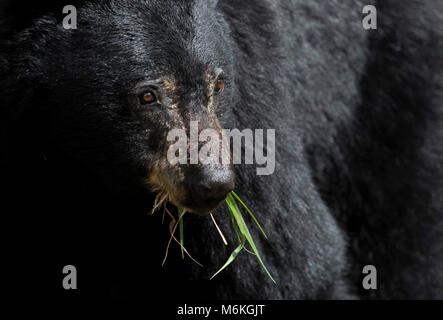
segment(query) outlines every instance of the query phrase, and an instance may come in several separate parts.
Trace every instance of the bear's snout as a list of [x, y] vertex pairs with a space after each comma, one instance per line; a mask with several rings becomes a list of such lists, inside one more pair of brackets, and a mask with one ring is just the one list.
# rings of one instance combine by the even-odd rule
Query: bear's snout
[[210, 213], [213, 210], [223, 201], [230, 192], [234, 190], [235, 184], [234, 173], [230, 165], [222, 166], [206, 166], [197, 168], [187, 181], [187, 186], [189, 194], [189, 201], [188, 206], [191, 207], [193, 212], [201, 215]]

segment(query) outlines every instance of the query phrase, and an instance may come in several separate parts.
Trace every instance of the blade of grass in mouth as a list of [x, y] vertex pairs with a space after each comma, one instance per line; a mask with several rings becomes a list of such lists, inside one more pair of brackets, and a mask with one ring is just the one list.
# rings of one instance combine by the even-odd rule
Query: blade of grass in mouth
[[[234, 259], [244, 246], [244, 237], [248, 242], [262, 267], [270, 279], [275, 283], [275, 281], [265, 266], [260, 256], [250, 233], [234, 198], [232, 194], [229, 194], [226, 199], [226, 203], [228, 207], [230, 213], [236, 222], [238, 229], [242, 236], [242, 240], [240, 246], [235, 249], [233, 253], [230, 257], [227, 262], [222, 268], [226, 268]], [[241, 203], [246, 207], [242, 201]], [[232, 257], [235, 252], [234, 258]], [[216, 274], [221, 271], [220, 269]]]
[[[239, 197], [237, 194], [232, 191], [225, 199], [229, 212], [234, 230], [240, 243], [231, 254], [225, 264], [209, 279], [213, 279], [218, 274], [232, 263], [240, 252], [244, 249], [246, 251], [256, 256], [260, 264], [270, 279], [275, 283], [275, 281], [265, 266], [260, 256], [247, 226], [245, 222], [238, 206], [236, 200], [242, 205], [252, 218], [257, 225], [263, 235], [267, 240], [267, 236], [255, 217], [249, 209]], [[183, 219], [179, 219], [182, 215], [183, 210], [181, 206], [178, 206], [178, 219], [180, 234], [180, 242], [182, 258], [184, 259], [184, 234]], [[246, 241], [252, 249], [252, 252], [245, 247]]]
[[259, 228], [262, 233], [265, 237], [267, 240], [267, 236], [263, 229], [255, 217], [249, 209], [238, 196], [233, 190], [231, 193], [242, 205], [250, 215]]

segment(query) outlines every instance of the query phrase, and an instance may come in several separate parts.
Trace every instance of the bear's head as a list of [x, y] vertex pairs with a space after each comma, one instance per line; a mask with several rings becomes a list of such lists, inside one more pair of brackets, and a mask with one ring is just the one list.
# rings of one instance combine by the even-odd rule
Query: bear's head
[[[9, 109], [9, 118], [17, 120], [22, 125], [32, 122], [35, 138], [46, 157], [62, 161], [68, 157], [99, 176], [105, 185], [117, 192], [129, 192], [133, 187], [144, 188], [147, 193], [165, 195], [173, 204], [182, 206], [193, 213], [204, 214], [214, 209], [234, 187], [234, 172], [227, 153], [210, 156], [213, 161], [195, 163], [191, 161], [192, 154], [191, 131], [196, 130], [197, 135], [206, 129], [212, 129], [220, 135], [219, 146], [224, 146], [220, 117], [229, 112], [235, 92], [235, 81], [232, 68], [232, 51], [228, 38], [229, 30], [224, 22], [211, 7], [217, 5], [214, 1], [105, 1], [94, 4], [86, 2], [77, 7], [77, 29], [65, 29], [62, 24], [62, 6], [57, 13], [47, 14], [33, 21], [32, 28], [22, 30], [9, 42], [2, 56], [9, 62], [3, 73], [10, 89], [5, 99]], [[185, 134], [186, 148], [177, 152], [186, 152], [186, 161], [177, 163], [168, 158], [168, 152], [177, 141], [169, 135], [172, 129], [180, 130]]]

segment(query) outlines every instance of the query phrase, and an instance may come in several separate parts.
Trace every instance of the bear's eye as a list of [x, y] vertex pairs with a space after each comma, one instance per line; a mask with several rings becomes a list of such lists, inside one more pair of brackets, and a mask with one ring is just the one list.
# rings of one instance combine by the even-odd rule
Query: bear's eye
[[142, 105], [146, 105], [153, 104], [156, 102], [157, 102], [157, 98], [155, 92], [151, 90], [147, 90], [141, 94], [139, 98]]
[[222, 78], [218, 78], [216, 82], [214, 88], [214, 92], [215, 94], [219, 94], [223, 91], [224, 87], [224, 79]]

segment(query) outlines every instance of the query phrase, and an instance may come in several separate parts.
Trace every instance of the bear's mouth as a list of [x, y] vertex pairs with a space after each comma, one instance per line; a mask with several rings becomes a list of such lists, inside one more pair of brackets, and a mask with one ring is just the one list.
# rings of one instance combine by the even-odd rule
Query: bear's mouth
[[196, 203], [189, 201], [178, 201], [170, 192], [163, 190], [160, 191], [157, 191], [157, 194], [155, 198], [153, 207], [151, 211], [151, 214], [159, 210], [163, 207], [166, 209], [167, 204], [171, 204], [177, 207], [181, 207], [184, 211], [193, 213], [197, 215], [204, 216], [211, 214], [225, 199], [210, 199], [203, 204], [200, 205]]
[[204, 205], [198, 206], [194, 205], [194, 206], [187, 204], [186, 203], [181, 205], [183, 209], [184, 209], [189, 212], [191, 212], [198, 215], [204, 216], [213, 213], [213, 211], [217, 209], [219, 205], [223, 202], [224, 199], [221, 200], [217, 199], [213, 199], [215, 200], [207, 201]]
[[[200, 173], [203, 169], [199, 168], [186, 176], [180, 169], [159, 165], [153, 171], [145, 182], [150, 191], [157, 194], [154, 202], [153, 211], [157, 210], [161, 205], [169, 203], [192, 213], [203, 216], [210, 214], [224, 201], [226, 197], [234, 188], [234, 181], [229, 168], [224, 170], [214, 170], [210, 176], [212, 180], [204, 180]], [[227, 183], [223, 183], [227, 179]], [[226, 175], [229, 178], [225, 179]]]

